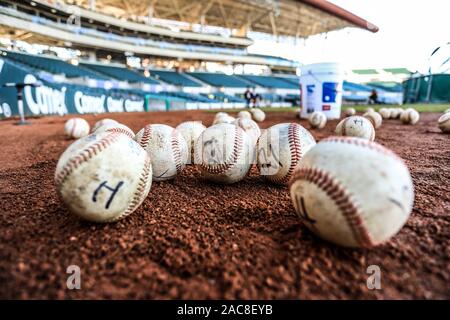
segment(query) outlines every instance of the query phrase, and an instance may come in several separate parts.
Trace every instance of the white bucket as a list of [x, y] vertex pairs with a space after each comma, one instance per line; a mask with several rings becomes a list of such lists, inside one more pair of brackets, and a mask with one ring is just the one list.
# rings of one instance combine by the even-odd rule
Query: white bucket
[[343, 82], [345, 74], [344, 68], [338, 63], [318, 63], [302, 67], [300, 80], [301, 90], [301, 105], [300, 118], [308, 118], [310, 114], [316, 111], [322, 111], [327, 117], [327, 119], [339, 119], [340, 115], [342, 102]]

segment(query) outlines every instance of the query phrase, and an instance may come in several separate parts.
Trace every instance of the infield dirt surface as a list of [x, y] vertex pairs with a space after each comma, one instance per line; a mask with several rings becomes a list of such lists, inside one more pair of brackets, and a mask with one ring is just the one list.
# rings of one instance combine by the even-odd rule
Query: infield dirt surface
[[[95, 224], [82, 221], [71, 215], [58, 197], [54, 185], [54, 171], [59, 156], [71, 142], [63, 134], [64, 123], [69, 117], [47, 117], [30, 120], [31, 126], [14, 126], [14, 120], [0, 121], [0, 298], [34, 299], [173, 298], [200, 299], [206, 298], [245, 299], [287, 298], [293, 299], [369, 299], [450, 298], [450, 135], [441, 134], [437, 126], [438, 113], [421, 114], [421, 121], [415, 126], [404, 125], [398, 120], [386, 120], [377, 132], [375, 141], [395, 151], [406, 161], [413, 178], [415, 190], [415, 203], [411, 217], [401, 231], [387, 243], [372, 249], [346, 249], [323, 241], [309, 232], [296, 215], [286, 188], [267, 184], [254, 168], [246, 180], [233, 185], [221, 186], [202, 181], [196, 168], [188, 167], [176, 179], [166, 182], [153, 182], [149, 196], [138, 210], [124, 220], [111, 224]], [[108, 117], [119, 121], [136, 131], [150, 123], [163, 123], [175, 126], [185, 120], [202, 120], [206, 126], [211, 124], [214, 114], [200, 111], [187, 112], [116, 114], [83, 117], [92, 125], [101, 118]], [[299, 122], [309, 130], [308, 122], [297, 120], [294, 113], [270, 112], [260, 127], [265, 128], [280, 122]], [[81, 269], [81, 290], [68, 290], [66, 267], [77, 264]], [[371, 264], [381, 267], [381, 290], [368, 290], [366, 283], [368, 276], [366, 270]], [[310, 130], [318, 141], [333, 134], [337, 121], [330, 121], [323, 130]]]

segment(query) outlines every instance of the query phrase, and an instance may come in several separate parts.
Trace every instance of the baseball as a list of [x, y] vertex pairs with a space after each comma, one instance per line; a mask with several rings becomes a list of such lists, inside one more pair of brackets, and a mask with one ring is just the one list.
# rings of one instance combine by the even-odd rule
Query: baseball
[[348, 117], [348, 116], [352, 116], [356, 114], [356, 110], [355, 109], [350, 107], [351, 108], [347, 108], [344, 112], [344, 115]]
[[367, 112], [365, 113], [374, 112], [375, 112], [375, 109], [371, 107], [367, 107], [365, 111]]
[[212, 125], [220, 124], [225, 123], [229, 124], [233, 124], [235, 120], [235, 118], [231, 116], [227, 115], [223, 115], [215, 118]]
[[444, 112], [444, 115], [446, 113], [450, 113], [450, 107], [448, 110], [447, 108]]
[[376, 129], [380, 127], [382, 124], [382, 117], [378, 112], [374, 111], [370, 112], [367, 112], [362, 116], [368, 119]]
[[219, 112], [215, 114], [215, 118], [223, 117], [224, 116], [228, 116], [228, 113], [224, 112]]
[[239, 118], [252, 119], [252, 116], [250, 112], [248, 111], [242, 110], [244, 111], [240, 111], [237, 116]]
[[379, 112], [383, 119], [389, 119], [390, 117], [391, 112], [390, 109], [386, 108], [381, 108], [379, 111]]
[[347, 247], [371, 247], [386, 241], [397, 233], [406, 222], [412, 210], [414, 195], [412, 180], [408, 169], [402, 160], [391, 151], [376, 143], [356, 138], [333, 137], [321, 141], [303, 157], [290, 183], [290, 194], [296, 211], [305, 224], [313, 233], [326, 240]]
[[311, 114], [308, 119], [310, 126], [313, 128], [321, 129], [324, 128], [327, 122], [327, 120], [326, 116], [323, 112], [317, 111], [316, 111], [312, 113]]
[[71, 138], [75, 138], [76, 139], [87, 136], [89, 133], [90, 128], [88, 122], [85, 120], [81, 118], [72, 118], [66, 121], [64, 130], [67, 136]]
[[128, 127], [122, 124], [118, 123], [108, 123], [102, 126], [101, 126], [94, 131], [92, 131], [96, 133], [107, 132], [116, 132], [127, 135], [128, 137], [132, 139], [135, 137], [135, 133]]
[[191, 165], [194, 160], [194, 148], [198, 138], [200, 135], [206, 128], [200, 121], [187, 121], [178, 125], [175, 129], [182, 135], [185, 140], [187, 144], [188, 150], [188, 160]]
[[399, 118], [400, 115], [403, 110], [398, 108], [390, 108], [390, 117], [391, 119], [395, 119]]
[[57, 164], [55, 175], [56, 189], [71, 213], [84, 219], [95, 222], [112, 222], [127, 216], [136, 210], [148, 195], [152, 181], [152, 168], [150, 158], [146, 152], [134, 141], [125, 135], [114, 132], [105, 132], [103, 133], [94, 133], [75, 142], [62, 154]]
[[450, 113], [445, 113], [444, 115], [440, 116], [440, 118], [438, 120], [438, 126], [442, 132], [446, 133], [450, 133]]
[[315, 140], [308, 130], [296, 123], [283, 123], [272, 126], [268, 129], [263, 131], [258, 141], [257, 150], [257, 165], [260, 172], [268, 181], [279, 184], [287, 184], [301, 158], [316, 144]]
[[213, 182], [228, 184], [237, 182], [243, 179], [248, 173], [253, 161], [254, 152], [251, 140], [240, 126], [223, 123], [208, 128], [201, 134], [195, 147], [195, 162], [199, 167], [201, 171], [202, 177]]
[[100, 126], [109, 125], [118, 124], [119, 122], [115, 120], [107, 118], [105, 118], [96, 122], [92, 128], [92, 132], [95, 132], [98, 128], [102, 127]]
[[257, 122], [262, 122], [264, 121], [266, 117], [265, 112], [260, 109], [256, 108], [251, 108], [250, 111], [252, 115], [253, 120]]
[[238, 126], [244, 130], [247, 134], [251, 140], [253, 146], [255, 146], [257, 141], [261, 134], [261, 130], [256, 122], [250, 119], [244, 118], [239, 118], [235, 120], [234, 124]]
[[184, 168], [188, 160], [188, 147], [186, 141], [180, 133], [170, 126], [162, 124], [152, 124], [146, 126], [137, 133], [135, 139], [139, 144], [142, 147], [147, 151], [150, 156], [153, 170], [153, 181], [162, 181], [172, 179]]
[[358, 116], [352, 116], [344, 119], [340, 122], [338, 124], [335, 131], [337, 135], [342, 136], [349, 136], [362, 138], [367, 139], [373, 141], [375, 137], [375, 130], [372, 124], [369, 120], [364, 117]]
[[419, 121], [420, 117], [419, 113], [414, 109], [410, 108], [408, 108], [402, 112], [400, 116], [400, 120], [405, 124], [415, 124]]

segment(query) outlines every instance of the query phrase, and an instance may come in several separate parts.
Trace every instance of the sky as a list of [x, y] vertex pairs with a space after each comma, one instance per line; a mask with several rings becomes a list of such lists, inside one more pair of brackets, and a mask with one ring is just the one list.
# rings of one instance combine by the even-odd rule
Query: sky
[[304, 64], [323, 62], [339, 62], [352, 69], [363, 68], [376, 68], [405, 67], [412, 71], [427, 72], [430, 65], [435, 66], [450, 56], [450, 44], [440, 50], [438, 55], [430, 60], [430, 56], [434, 49], [450, 41], [450, 1], [443, 0], [330, 0], [329, 1], [357, 15], [378, 26], [380, 30], [376, 33], [356, 28], [349, 28], [311, 37], [300, 41], [296, 44], [279, 43], [275, 46], [273, 42], [259, 40], [248, 50], [251, 52], [275, 55], [298, 61]]

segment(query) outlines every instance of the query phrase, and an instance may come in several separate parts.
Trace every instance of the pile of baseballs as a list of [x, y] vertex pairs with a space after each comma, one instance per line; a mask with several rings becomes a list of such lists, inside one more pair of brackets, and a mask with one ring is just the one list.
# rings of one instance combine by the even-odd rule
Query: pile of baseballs
[[379, 110], [379, 114], [381, 115], [383, 119], [400, 119], [402, 123], [407, 124], [413, 125], [417, 123], [419, 121], [420, 117], [419, 113], [413, 108], [409, 108], [405, 109], [401, 108], [380, 108]]
[[[414, 192], [410, 174], [403, 161], [391, 151], [374, 142], [376, 128], [381, 126], [384, 111], [367, 110], [362, 117], [350, 112], [336, 127], [336, 136], [317, 142], [309, 131], [297, 123], [281, 123], [262, 130], [256, 122], [264, 120], [265, 114], [258, 108], [248, 111], [240, 111], [235, 118], [223, 112], [216, 113], [212, 126], [207, 128], [199, 121], [186, 121], [174, 128], [165, 124], [149, 124], [135, 134], [130, 128], [111, 119], [103, 119], [95, 124], [89, 135], [89, 124], [80, 118], [69, 119], [65, 128], [68, 135], [75, 138], [81, 136], [61, 155], [56, 168], [55, 179], [57, 190], [70, 212], [89, 221], [100, 222], [113, 222], [129, 215], [137, 209], [148, 195], [153, 181], [163, 181], [174, 179], [187, 165], [192, 164], [198, 168], [200, 177], [213, 183], [228, 184], [239, 182], [246, 178], [254, 165], [264, 180], [274, 184], [289, 186], [290, 194], [295, 211], [309, 229], [323, 239], [346, 247], [371, 247], [386, 241], [398, 232], [406, 222], [412, 210]], [[312, 128], [322, 129], [328, 120], [323, 112], [314, 112], [308, 119]], [[399, 115], [402, 122], [414, 124], [418, 121], [418, 112], [406, 109]], [[450, 131], [450, 113], [445, 113], [438, 122], [441, 129]]]

